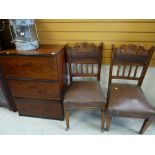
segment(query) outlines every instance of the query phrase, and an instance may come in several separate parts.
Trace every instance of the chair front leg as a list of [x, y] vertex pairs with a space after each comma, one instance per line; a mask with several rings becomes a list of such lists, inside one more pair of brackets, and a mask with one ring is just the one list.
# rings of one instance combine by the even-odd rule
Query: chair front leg
[[70, 108], [66, 107], [65, 106], [64, 111], [66, 123], [67, 128], [65, 129], [68, 130], [69, 128], [69, 109]]
[[112, 117], [109, 115], [107, 115], [106, 118], [106, 130], [109, 131], [111, 124]]
[[152, 119], [150, 117], [149, 119], [145, 119], [140, 131], [139, 134], [143, 134], [152, 122]]
[[101, 131], [105, 130], [104, 129], [105, 119], [105, 108], [102, 107], [101, 110]]

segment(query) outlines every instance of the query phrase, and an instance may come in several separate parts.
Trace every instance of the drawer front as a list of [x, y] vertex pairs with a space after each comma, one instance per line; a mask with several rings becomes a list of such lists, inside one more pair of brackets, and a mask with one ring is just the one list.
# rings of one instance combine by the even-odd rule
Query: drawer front
[[20, 115], [31, 116], [45, 118], [56, 119], [60, 119], [62, 120], [64, 118], [62, 104], [59, 102], [52, 102], [41, 100], [22, 99], [17, 99], [16, 97], [15, 101], [17, 108], [18, 111]]
[[10, 77], [17, 78], [24, 78], [39, 79], [56, 80], [58, 80], [58, 75], [57, 71], [56, 58], [51, 56], [52, 57], [48, 57], [30, 56], [1, 56], [0, 59], [0, 63], [4, 71], [4, 74], [6, 78]]
[[55, 82], [54, 83], [50, 82], [41, 82], [29, 80], [7, 80], [11, 90], [12, 95], [15, 97], [32, 98], [37, 99], [54, 100], [60, 100], [59, 83]]

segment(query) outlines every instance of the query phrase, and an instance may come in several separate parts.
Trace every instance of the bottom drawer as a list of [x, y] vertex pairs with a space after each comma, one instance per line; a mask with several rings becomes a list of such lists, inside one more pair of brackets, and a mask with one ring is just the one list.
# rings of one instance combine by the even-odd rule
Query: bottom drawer
[[20, 114], [18, 115], [23, 115], [27, 116], [38, 117], [44, 118], [55, 119], [63, 120], [64, 118], [62, 103], [61, 102], [53, 101], [36, 100], [30, 99], [23, 99], [15, 98], [15, 101], [18, 113]]

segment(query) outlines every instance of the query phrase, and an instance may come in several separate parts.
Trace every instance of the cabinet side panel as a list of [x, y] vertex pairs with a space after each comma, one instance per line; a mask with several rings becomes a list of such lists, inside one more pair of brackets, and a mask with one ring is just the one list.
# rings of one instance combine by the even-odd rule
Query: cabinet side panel
[[67, 74], [66, 58], [65, 53], [65, 49], [63, 48], [59, 54], [57, 56], [57, 63], [58, 69], [59, 79], [59, 83], [60, 85], [59, 86], [62, 97], [63, 99], [64, 93], [68, 85]]
[[0, 66], [0, 85], [2, 92], [4, 95], [6, 101], [5, 102], [4, 104], [3, 101], [0, 105], [6, 107], [10, 108], [10, 110], [17, 111], [13, 98], [11, 93], [7, 82], [3, 75], [3, 70]]

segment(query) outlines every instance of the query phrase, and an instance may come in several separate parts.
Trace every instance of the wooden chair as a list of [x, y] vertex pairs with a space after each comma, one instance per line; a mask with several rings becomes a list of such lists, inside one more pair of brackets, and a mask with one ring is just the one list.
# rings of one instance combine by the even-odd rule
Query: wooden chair
[[[155, 118], [155, 108], [149, 104], [141, 88], [142, 83], [144, 78], [150, 61], [153, 54], [154, 48], [154, 47], [150, 48], [149, 50], [145, 50], [143, 46], [130, 45], [126, 46], [124, 45], [119, 48], [114, 47], [114, 45], [112, 45], [112, 59], [110, 69], [109, 77], [108, 96], [107, 112], [106, 121], [106, 129], [109, 130], [111, 124], [111, 120], [113, 116], [127, 117], [136, 118], [141, 118], [145, 119], [145, 120], [141, 129], [139, 133], [143, 134], [150, 124], [153, 118]], [[136, 80], [138, 84], [128, 84], [112, 83], [112, 79]], [[115, 76], [114, 73], [114, 67], [116, 70]]]
[[[105, 119], [105, 110], [106, 100], [100, 86], [100, 74], [102, 59], [103, 43], [101, 43], [98, 47], [91, 43], [92, 44], [86, 43], [80, 43], [82, 44], [77, 44], [73, 47], [66, 46], [67, 55], [68, 59], [69, 70], [70, 80], [70, 84], [68, 89], [65, 95], [63, 103], [64, 107], [65, 118], [66, 120], [67, 129], [69, 129], [69, 110], [72, 109], [83, 109], [100, 108], [101, 110], [101, 128], [103, 131]], [[98, 80], [92, 81], [76, 81], [72, 79], [76, 77], [83, 77], [81, 78], [88, 77], [96, 77], [97, 79]], [[97, 71], [95, 73], [95, 66], [97, 67]]]

